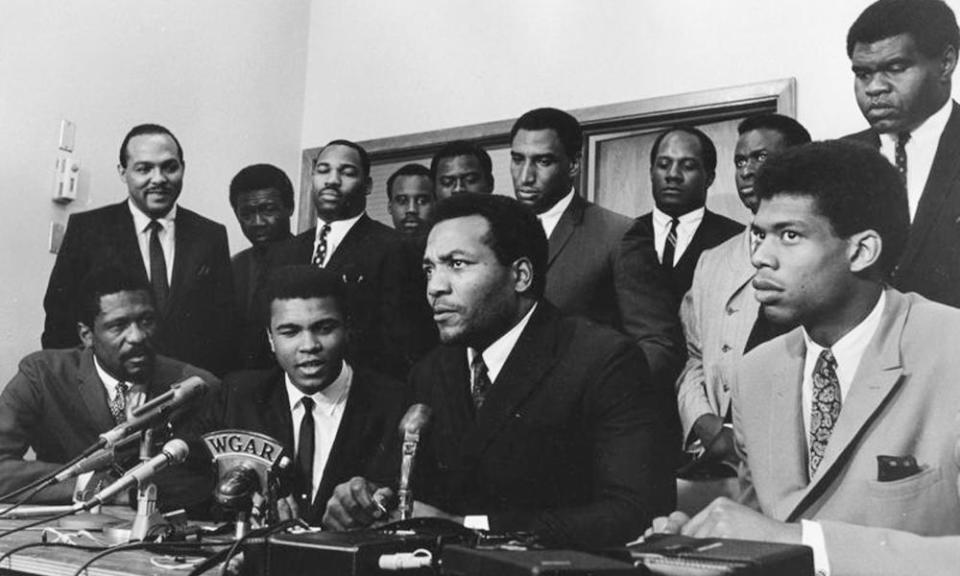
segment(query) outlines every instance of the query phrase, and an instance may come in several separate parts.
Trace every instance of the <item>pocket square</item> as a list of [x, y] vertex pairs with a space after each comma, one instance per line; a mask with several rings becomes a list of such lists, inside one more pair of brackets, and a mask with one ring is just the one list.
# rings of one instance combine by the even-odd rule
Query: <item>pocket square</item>
[[893, 456], [877, 455], [878, 467], [878, 474], [877, 478], [879, 482], [890, 482], [909, 477], [918, 473], [921, 471], [914, 456], [911, 455], [900, 457]]

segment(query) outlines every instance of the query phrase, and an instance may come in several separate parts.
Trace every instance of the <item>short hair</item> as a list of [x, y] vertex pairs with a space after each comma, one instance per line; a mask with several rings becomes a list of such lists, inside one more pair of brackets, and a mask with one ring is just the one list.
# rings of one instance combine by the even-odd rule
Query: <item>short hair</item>
[[907, 34], [912, 37], [919, 51], [928, 58], [938, 57], [949, 46], [960, 49], [960, 34], [954, 12], [946, 3], [940, 0], [878, 0], [863, 11], [849, 29], [846, 42], [847, 54], [850, 58], [857, 43], [871, 43], [902, 34]]
[[793, 147], [812, 142], [810, 134], [798, 121], [790, 117], [781, 114], [767, 113], [748, 117], [739, 124], [737, 129], [739, 136], [755, 130], [769, 130], [777, 132], [782, 136], [787, 147]]
[[157, 124], [142, 124], [136, 126], [129, 131], [124, 138], [121, 144], [119, 152], [119, 160], [121, 167], [126, 168], [128, 160], [127, 146], [132, 138], [139, 136], [156, 134], [169, 136], [177, 146], [178, 156], [180, 163], [184, 164], [183, 150], [179, 141], [173, 133], [165, 127]]
[[294, 265], [275, 268], [268, 275], [264, 291], [263, 306], [263, 316], [268, 329], [271, 321], [270, 309], [274, 301], [280, 300], [326, 298], [331, 297], [336, 300], [338, 309], [346, 321], [349, 316], [345, 287], [338, 275], [329, 270], [310, 265]]
[[848, 238], [854, 234], [869, 229], [875, 230], [882, 238], [882, 251], [877, 267], [883, 277], [888, 277], [897, 263], [907, 240], [910, 223], [906, 192], [900, 174], [876, 149], [857, 143], [836, 140], [812, 143], [788, 149], [769, 158], [758, 175], [754, 188], [761, 201], [782, 194], [811, 197], [820, 213], [829, 221], [835, 233], [842, 238]]
[[533, 131], [551, 129], [557, 134], [566, 154], [571, 158], [581, 157], [583, 135], [582, 128], [578, 120], [567, 112], [553, 108], [538, 108], [525, 113], [516, 120], [510, 132], [511, 142], [520, 130]]
[[83, 277], [78, 288], [77, 301], [77, 319], [87, 327], [93, 329], [96, 318], [102, 311], [101, 304], [101, 297], [122, 292], [143, 292], [147, 294], [151, 304], [155, 306], [152, 289], [145, 277], [119, 265], [102, 265], [91, 270]]
[[532, 263], [533, 277], [530, 294], [538, 299], [542, 297], [545, 289], [548, 252], [548, 242], [542, 226], [536, 216], [529, 208], [513, 198], [501, 195], [473, 194], [458, 194], [442, 200], [438, 203], [433, 216], [434, 225], [443, 221], [462, 217], [481, 216], [488, 222], [490, 230], [484, 242], [493, 250], [499, 263], [508, 267], [519, 258], [526, 257]]
[[356, 151], [360, 157], [361, 169], [364, 178], [369, 178], [371, 163], [367, 151], [360, 145], [351, 141], [343, 139], [336, 139], [329, 142], [321, 148], [314, 160], [314, 166], [324, 151], [331, 146], [343, 146], [348, 147]]
[[429, 179], [432, 185], [434, 181], [434, 177], [430, 170], [421, 164], [409, 163], [396, 170], [387, 180], [386, 190], [388, 199], [392, 200], [393, 192], [392, 188], [395, 181], [398, 177], [409, 176], [421, 176]]
[[273, 188], [279, 192], [284, 206], [292, 210], [294, 206], [294, 193], [293, 186], [288, 176], [279, 168], [271, 164], [254, 164], [241, 169], [231, 180], [229, 188], [229, 198], [231, 206], [236, 210], [239, 195], [247, 192]]
[[708, 173], [715, 174], [717, 161], [717, 153], [716, 148], [711, 138], [702, 131], [692, 126], [686, 125], [675, 125], [668, 128], [657, 136], [650, 151], [650, 166], [654, 165], [663, 139], [669, 134], [675, 132], [682, 132], [696, 137], [699, 141], [701, 145], [702, 160], [704, 167]]
[[489, 181], [492, 177], [492, 161], [487, 151], [478, 144], [465, 140], [456, 140], [448, 143], [435, 153], [431, 161], [430, 172], [435, 181], [437, 177], [437, 173], [440, 161], [449, 158], [454, 158], [460, 156], [471, 156], [476, 158], [480, 165], [482, 171]]

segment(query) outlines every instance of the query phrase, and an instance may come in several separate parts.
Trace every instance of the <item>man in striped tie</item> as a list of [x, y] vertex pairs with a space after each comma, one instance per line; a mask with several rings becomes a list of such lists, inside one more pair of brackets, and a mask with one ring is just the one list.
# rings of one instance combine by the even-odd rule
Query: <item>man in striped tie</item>
[[837, 141], [810, 144], [788, 150], [769, 159], [754, 186], [761, 202], [751, 229], [757, 245], [751, 259], [757, 272], [752, 285], [771, 320], [800, 323], [799, 328], [761, 345], [743, 358], [733, 389], [733, 421], [744, 489], [740, 503], [718, 498], [691, 520], [679, 513], [654, 521], [654, 530], [678, 530], [687, 535], [781, 541], [812, 546], [817, 574], [953, 574], [960, 559], [960, 503], [957, 485], [960, 450], [958, 421], [960, 362], [955, 343], [960, 330], [960, 311], [887, 286], [886, 282], [906, 243], [909, 224], [902, 181], [896, 169], [876, 151], [855, 144]]

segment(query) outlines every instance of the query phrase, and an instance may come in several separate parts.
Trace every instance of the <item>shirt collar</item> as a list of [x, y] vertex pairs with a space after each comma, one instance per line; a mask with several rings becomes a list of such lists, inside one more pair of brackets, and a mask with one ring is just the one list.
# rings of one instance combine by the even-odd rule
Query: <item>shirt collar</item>
[[[926, 119], [922, 124], [910, 132], [910, 139], [907, 144], [908, 147], [912, 145], [925, 148], [929, 147], [935, 149], [938, 144], [952, 111], [952, 99], [947, 99], [943, 106], [937, 111]], [[897, 133], [883, 133], [880, 138], [886, 139], [896, 146], [897, 138]]]
[[567, 208], [571, 202], [575, 193], [575, 189], [571, 187], [570, 191], [554, 205], [544, 212], [538, 215], [539, 218], [544, 219], [550, 219], [559, 218]]
[[[838, 378], [843, 382], [851, 383], [864, 352], [879, 327], [886, 301], [885, 291], [882, 291], [878, 300], [871, 312], [857, 325], [838, 340], [830, 349], [837, 363]], [[824, 348], [811, 339], [805, 328], [803, 328], [803, 336], [805, 341], [807, 358], [818, 357]]]
[[324, 225], [329, 225], [332, 234], [337, 234], [341, 236], [345, 235], [357, 222], [364, 215], [364, 211], [359, 214], [351, 218], [331, 222], [327, 222], [318, 217], [315, 237], [319, 238], [320, 231]]
[[288, 374], [285, 373], [285, 384], [291, 413], [301, 403], [301, 399], [305, 396], [309, 396], [314, 402], [316, 409], [331, 415], [344, 401], [352, 383], [353, 369], [346, 361], [342, 361], [340, 373], [332, 383], [325, 388], [311, 395], [306, 395], [293, 384]]
[[[491, 383], [495, 382], [496, 378], [516, 344], [519, 338], [537, 307], [536, 303], [525, 316], [507, 332], [481, 352], [484, 362], [487, 367], [487, 374]], [[472, 365], [476, 351], [472, 348], [467, 348], [468, 365]]]
[[177, 211], [177, 203], [173, 205], [165, 216], [157, 218], [152, 218], [144, 213], [133, 203], [132, 199], [128, 198], [127, 204], [132, 216], [134, 220], [134, 226], [138, 233], [146, 231], [148, 225], [154, 220], [160, 221], [165, 229], [168, 229], [170, 225], [175, 222]]
[[[679, 222], [678, 227], [697, 226], [703, 219], [705, 212], [705, 207], [701, 207], [684, 214], [678, 217]], [[673, 217], [666, 214], [654, 206], [652, 212], [654, 225], [656, 229], [668, 228], [671, 223]]]

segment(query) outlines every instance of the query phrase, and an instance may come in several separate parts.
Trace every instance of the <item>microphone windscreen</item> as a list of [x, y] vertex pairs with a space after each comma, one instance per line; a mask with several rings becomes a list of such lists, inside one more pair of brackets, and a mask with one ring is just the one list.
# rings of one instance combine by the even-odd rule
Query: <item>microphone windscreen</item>
[[178, 464], [184, 462], [189, 454], [189, 446], [183, 439], [176, 438], [169, 441], [163, 446], [162, 451], [169, 459], [171, 464]]

